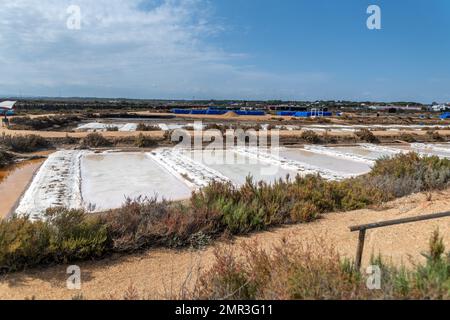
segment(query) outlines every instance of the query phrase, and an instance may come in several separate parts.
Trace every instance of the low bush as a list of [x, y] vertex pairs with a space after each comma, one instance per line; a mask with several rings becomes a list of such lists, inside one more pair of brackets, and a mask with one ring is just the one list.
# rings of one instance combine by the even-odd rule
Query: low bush
[[102, 217], [102, 221], [107, 227], [112, 243], [113, 250], [119, 252], [125, 252], [134, 251], [153, 246], [175, 247], [190, 246], [197, 246], [203, 243], [213, 235], [218, 228], [219, 218], [211, 213], [204, 209], [198, 210], [192, 210], [189, 206], [178, 203], [173, 203], [165, 201], [158, 202], [156, 198], [148, 199], [127, 200], [125, 204], [120, 209], [111, 211]]
[[11, 124], [9, 128], [13, 130], [40, 130], [60, 128], [80, 121], [81, 119], [80, 117], [72, 115], [58, 115], [56, 116], [45, 116], [33, 118], [27, 116], [23, 117], [17, 117], [11, 118], [10, 123]]
[[107, 126], [106, 129], [106, 131], [111, 132], [118, 132], [119, 130], [120, 129], [116, 126]]
[[327, 212], [356, 210], [379, 204], [414, 192], [444, 189], [450, 185], [450, 160], [436, 157], [421, 157], [416, 154], [402, 154], [390, 159], [382, 159], [376, 162], [371, 173], [360, 177], [338, 181], [328, 181], [317, 175], [282, 179], [270, 184], [263, 182], [254, 183], [250, 176], [244, 185], [237, 187], [230, 183], [213, 182], [206, 187], [192, 194], [190, 201], [180, 202], [157, 201], [157, 198], [129, 200], [119, 209], [95, 216], [87, 215], [83, 210], [49, 209], [43, 221], [32, 222], [25, 218], [14, 218], [0, 223], [0, 269], [6, 272], [44, 264], [96, 258], [116, 252], [131, 252], [155, 246], [170, 247], [202, 246], [221, 236], [245, 234], [285, 224], [304, 223], [311, 222]]
[[139, 148], [143, 148], [152, 147], [157, 145], [157, 142], [153, 139], [152, 138], [141, 133], [139, 135], [135, 137], [134, 145]]
[[428, 139], [433, 141], [440, 142], [445, 141], [445, 138], [440, 135], [438, 131], [434, 130], [429, 130], [428, 129], [427, 134]]
[[15, 157], [12, 154], [2, 150], [0, 150], [0, 168], [4, 167], [12, 163], [13, 162]]
[[94, 148], [107, 147], [111, 146], [111, 142], [102, 135], [98, 133], [90, 133], [82, 140], [81, 145], [84, 148]]
[[410, 143], [413, 143], [417, 141], [415, 136], [411, 134], [406, 133], [402, 133], [400, 136], [400, 140]]
[[432, 237], [426, 263], [422, 265], [416, 265], [410, 270], [385, 263], [382, 258], [373, 258], [371, 264], [379, 266], [383, 275], [380, 290], [370, 290], [366, 285], [366, 276], [355, 269], [350, 261], [341, 258], [334, 248], [325, 242], [317, 244], [321, 249], [317, 250], [305, 244], [291, 241], [286, 241], [272, 249], [270, 253], [255, 244], [243, 246], [238, 253], [229, 247], [218, 248], [215, 253], [215, 262], [212, 268], [201, 275], [189, 297], [193, 299], [232, 300], [298, 300], [337, 299], [341, 300], [362, 299], [450, 299], [450, 253], [445, 256], [442, 241], [437, 232]]
[[49, 210], [45, 221], [32, 221], [27, 218], [15, 218], [0, 221], [0, 272], [12, 272], [40, 265], [44, 265], [97, 258], [105, 254], [108, 244], [108, 237], [106, 228], [97, 217], [87, 215], [82, 211], [59, 208]]
[[402, 197], [414, 193], [433, 190], [441, 190], [450, 186], [450, 159], [442, 159], [436, 156], [426, 157], [421, 157], [415, 153], [403, 154], [390, 158], [386, 158], [378, 160], [372, 169], [368, 176], [368, 181], [379, 190], [384, 190], [385, 194], [390, 198]]
[[44, 149], [50, 147], [50, 142], [44, 138], [38, 135], [24, 135], [26, 136], [18, 135], [9, 135], [3, 134], [0, 138], [0, 146], [3, 146], [5, 149], [16, 152], [32, 152]]
[[302, 132], [301, 137], [301, 139], [311, 144], [317, 144], [321, 142], [321, 140], [317, 133], [313, 131], [309, 130]]
[[379, 140], [370, 130], [366, 129], [361, 129], [354, 134], [362, 141], [370, 143], [377, 143], [381, 142]]
[[148, 125], [144, 123], [139, 123], [137, 126], [136, 132], [137, 131], [145, 131], [143, 132], [150, 131], [161, 131], [161, 128], [158, 126], [152, 125]]

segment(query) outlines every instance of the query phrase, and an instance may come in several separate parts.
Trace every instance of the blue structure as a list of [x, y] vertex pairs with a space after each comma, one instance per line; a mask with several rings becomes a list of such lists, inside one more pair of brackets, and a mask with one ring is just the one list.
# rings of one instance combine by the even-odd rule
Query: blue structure
[[297, 111], [280, 111], [276, 113], [278, 114], [276, 115], [281, 116], [295, 116], [296, 112]]
[[267, 114], [264, 111], [260, 110], [251, 110], [247, 111], [241, 110], [237, 110], [239, 111], [235, 111], [235, 113], [241, 116], [263, 116]]
[[13, 116], [15, 114], [14, 111], [15, 110], [10, 110], [0, 109], [0, 116], [4, 116], [6, 112], [7, 117], [8, 116]]
[[446, 119], [450, 119], [450, 112], [445, 112], [447, 113], [443, 113], [440, 117], [440, 119], [444, 120]]
[[171, 112], [175, 114], [190, 114], [191, 112], [191, 110], [185, 109], [172, 109]]
[[298, 111], [300, 112], [292, 111], [281, 111], [277, 113], [278, 116], [282, 116], [301, 117], [305, 118], [314, 117], [330, 117], [332, 116], [332, 112], [324, 111]]
[[297, 117], [328, 117], [332, 116], [332, 113], [330, 112], [318, 112], [304, 111], [302, 112], [296, 112], [294, 116]]
[[207, 110], [207, 114], [210, 115], [223, 115], [227, 113], [229, 111], [225, 109], [218, 109], [210, 108]]

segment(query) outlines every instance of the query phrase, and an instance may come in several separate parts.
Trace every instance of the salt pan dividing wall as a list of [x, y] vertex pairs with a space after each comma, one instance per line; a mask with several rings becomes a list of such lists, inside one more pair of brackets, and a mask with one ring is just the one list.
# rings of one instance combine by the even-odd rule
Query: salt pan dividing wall
[[[278, 150], [271, 150], [270, 152], [266, 152], [262, 149], [254, 148], [236, 148], [234, 152], [253, 158], [287, 169], [292, 170], [298, 174], [302, 175], [311, 174], [319, 174], [326, 179], [333, 180], [341, 180], [347, 178], [356, 176], [370, 170], [370, 166], [354, 162], [350, 162], [336, 158], [333, 158], [328, 161], [317, 162], [322, 158], [327, 158], [327, 156], [316, 154], [300, 149], [279, 148]], [[354, 167], [355, 165], [360, 167], [360, 171], [352, 172], [352, 170], [345, 171], [347, 166]], [[334, 165], [339, 162], [342, 165], [336, 170], [334, 170]], [[326, 166], [321, 166], [322, 163]]]
[[77, 131], [107, 131], [107, 129], [112, 128], [117, 128], [119, 132], [120, 131], [125, 132], [131, 132], [136, 131], [137, 127], [137, 123], [116, 124], [92, 122], [93, 123], [89, 123], [81, 125], [76, 128]]
[[292, 178], [297, 175], [297, 170], [290, 168], [285, 168], [281, 167], [277, 164], [270, 163], [259, 159], [246, 157], [247, 155], [239, 153], [232, 149], [227, 150], [194, 150], [196, 151], [189, 150], [185, 151], [185, 154], [195, 161], [213, 169], [218, 172], [227, 177], [236, 185], [243, 185], [246, 181], [247, 177], [251, 176], [254, 182], [264, 181], [272, 183], [279, 179], [285, 179], [288, 175]]
[[207, 186], [210, 182], [215, 181], [228, 182], [231, 180], [219, 172], [211, 168], [193, 160], [181, 150], [176, 148], [165, 148], [156, 150], [148, 154], [152, 159], [176, 177], [183, 180], [192, 188], [199, 188]]
[[392, 156], [399, 153], [406, 153], [419, 148], [424, 155], [432, 151], [450, 155], [450, 144], [421, 145], [390, 147], [365, 144], [357, 147], [336, 147], [330, 148], [315, 146], [306, 146], [307, 150], [298, 148], [259, 149], [255, 148], [234, 148], [227, 150], [185, 150], [178, 148], [161, 148], [148, 153], [116, 153], [112, 152], [96, 153], [90, 151], [66, 150], [56, 152], [47, 159], [38, 171], [28, 189], [20, 200], [15, 213], [22, 215], [29, 215], [33, 219], [40, 219], [47, 208], [53, 207], [84, 208], [99, 211], [120, 207], [127, 198], [135, 199], [140, 196], [171, 200], [188, 199], [193, 190], [198, 190], [213, 181], [230, 182], [236, 185], [242, 185], [250, 174], [256, 182], [263, 180], [270, 183], [288, 176], [293, 177], [297, 175], [320, 174], [326, 179], [339, 180], [367, 173], [375, 160], [383, 155]]
[[281, 148], [280, 153], [281, 157], [301, 164], [314, 173], [320, 173], [324, 178], [332, 180], [341, 180], [346, 178], [353, 177], [369, 172], [371, 170], [371, 166], [367, 163], [353, 160], [345, 159], [341, 157], [333, 155], [326, 155], [321, 153], [317, 153], [303, 149], [295, 148]]
[[438, 156], [442, 158], [450, 158], [450, 146], [420, 143], [413, 143], [412, 145], [411, 143], [411, 148], [416, 151], [427, 154], [432, 155]]
[[81, 184], [80, 163], [82, 157], [88, 153], [87, 151], [59, 151], [49, 156], [37, 173], [18, 205], [16, 212], [19, 216], [29, 215], [31, 219], [40, 219], [47, 208], [56, 207], [78, 208], [82, 207]]
[[320, 146], [310, 145], [308, 145], [304, 147], [304, 149], [317, 154], [321, 154], [353, 161], [355, 161], [365, 163], [371, 166], [376, 162], [374, 160], [364, 156], [362, 156], [352, 152], [347, 152], [338, 148], [331, 148]]

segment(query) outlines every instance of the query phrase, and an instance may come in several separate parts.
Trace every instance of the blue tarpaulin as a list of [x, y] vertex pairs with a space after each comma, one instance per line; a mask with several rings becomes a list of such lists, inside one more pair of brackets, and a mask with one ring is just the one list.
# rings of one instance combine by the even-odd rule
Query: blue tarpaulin
[[312, 116], [321, 117], [331, 117], [332, 115], [332, 113], [330, 112], [315, 112], [307, 111], [309, 112], [304, 111], [306, 112], [296, 112], [294, 116], [297, 117], [314, 117]]
[[445, 112], [447, 113], [443, 113], [440, 117], [440, 119], [450, 119], [450, 112]]
[[0, 115], [4, 116], [5, 115], [5, 111], [7, 116], [11, 116], [14, 115], [14, 111], [12, 110], [4, 110], [0, 109]]
[[277, 112], [277, 115], [280, 116], [295, 116], [296, 111], [281, 111]]

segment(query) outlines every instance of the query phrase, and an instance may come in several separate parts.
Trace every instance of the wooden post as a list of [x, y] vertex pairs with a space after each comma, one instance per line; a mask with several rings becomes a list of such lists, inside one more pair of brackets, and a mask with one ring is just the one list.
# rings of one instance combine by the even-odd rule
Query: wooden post
[[355, 264], [355, 268], [356, 270], [360, 270], [362, 261], [362, 258], [364, 246], [366, 231], [366, 229], [362, 229], [359, 233], [359, 237], [357, 249]]

